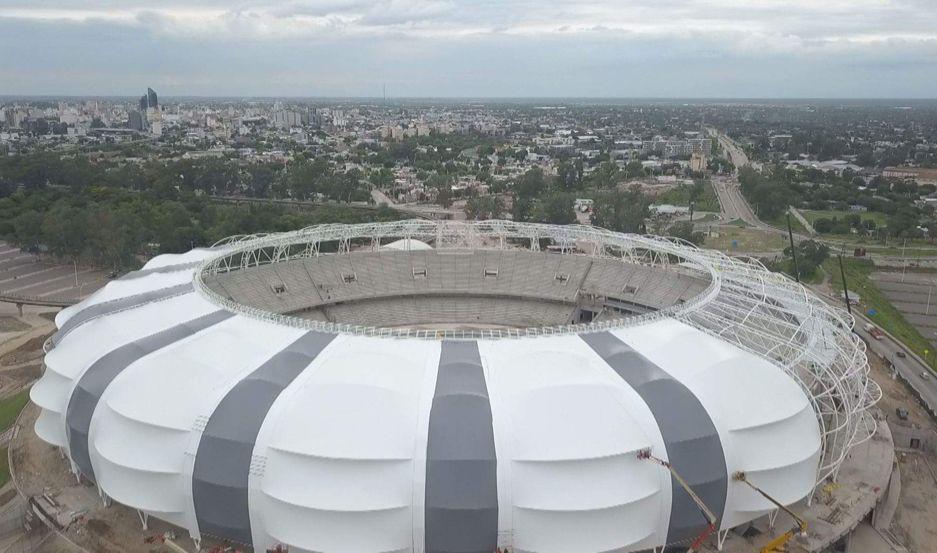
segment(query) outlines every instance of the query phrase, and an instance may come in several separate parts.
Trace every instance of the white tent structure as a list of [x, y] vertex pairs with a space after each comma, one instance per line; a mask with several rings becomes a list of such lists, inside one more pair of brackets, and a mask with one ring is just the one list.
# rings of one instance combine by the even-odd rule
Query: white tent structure
[[[738, 470], [787, 505], [809, 496], [819, 481], [832, 477], [849, 448], [870, 436], [875, 424], [866, 411], [878, 397], [861, 344], [848, 330], [853, 320], [819, 301], [803, 288], [759, 266], [663, 239], [616, 234], [586, 227], [556, 227], [493, 221], [470, 223], [407, 221], [394, 223], [316, 227], [291, 233], [234, 239], [210, 249], [157, 258], [57, 316], [58, 332], [48, 342], [44, 374], [30, 394], [42, 411], [34, 429], [43, 440], [64, 450], [75, 473], [95, 485], [104, 496], [185, 529], [197, 540], [210, 535], [250, 545], [260, 551], [277, 544], [308, 552], [491, 552], [497, 547], [519, 552], [638, 551], [691, 541], [707, 525], [690, 497], [662, 467], [637, 457], [644, 450], [671, 462], [718, 517], [719, 534], [773, 511], [773, 505], [731, 476]], [[259, 290], [271, 283], [256, 279], [257, 289], [235, 289], [234, 274], [266, 267], [281, 278], [272, 286], [274, 297], [299, 293], [300, 284], [286, 278], [289, 263], [330, 263], [341, 258], [350, 263], [328, 287], [309, 271], [316, 303], [341, 286], [364, 288], [374, 270], [350, 244], [371, 243], [370, 252], [393, 240], [429, 241], [445, 259], [461, 260], [476, 254], [522, 247], [538, 251], [543, 240], [577, 247], [542, 255], [545, 263], [586, 261], [588, 270], [606, 263], [678, 274], [694, 296], [625, 316], [584, 323], [525, 328], [449, 328], [376, 327], [310, 319], [272, 307]], [[435, 297], [432, 266], [409, 259], [413, 285], [397, 295]], [[381, 278], [387, 281], [391, 264], [415, 253], [408, 248], [382, 253]], [[487, 290], [500, 290], [490, 282], [509, 270], [503, 265], [477, 273]], [[558, 271], [548, 279], [567, 292], [572, 275]], [[322, 245], [335, 242], [337, 254], [318, 254]], [[588, 273], [572, 298], [586, 296]]]

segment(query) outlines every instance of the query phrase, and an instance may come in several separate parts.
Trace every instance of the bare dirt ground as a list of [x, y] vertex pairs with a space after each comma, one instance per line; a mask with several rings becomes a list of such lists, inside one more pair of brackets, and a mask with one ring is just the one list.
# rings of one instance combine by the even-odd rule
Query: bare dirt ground
[[52, 319], [55, 312], [45, 308], [28, 308], [22, 317], [17, 316], [15, 306], [8, 304], [0, 304], [0, 396], [5, 396], [18, 390], [41, 376], [42, 345], [55, 328]]
[[5, 315], [0, 317], [0, 333], [13, 333], [25, 331], [31, 328], [28, 324], [21, 322], [18, 317]]
[[[899, 451], [895, 453], [898, 460], [901, 479], [901, 493], [897, 510], [890, 531], [913, 553], [937, 553], [937, 455], [932, 453]], [[937, 429], [937, 425], [917, 402], [903, 382], [892, 378], [883, 361], [876, 356], [870, 354], [871, 375], [882, 388], [883, 396], [879, 405], [890, 422], [896, 419], [896, 408], [900, 407], [908, 410], [909, 421], [923, 428]]]
[[[148, 530], [143, 530], [141, 522], [134, 510], [118, 504], [105, 507], [92, 486], [78, 484], [58, 450], [39, 440], [31, 430], [39, 411], [37, 407], [31, 404], [26, 407], [20, 419], [21, 430], [12, 445], [12, 465], [18, 487], [24, 495], [48, 494], [67, 510], [83, 513], [66, 529], [65, 538], [86, 551], [106, 553], [156, 553], [177, 551], [164, 544], [145, 543], [145, 538], [173, 530], [171, 526], [150, 517]], [[181, 531], [175, 530], [179, 537], [174, 542], [188, 551], [195, 551], [193, 544]]]
[[39, 361], [43, 355], [42, 347], [45, 341], [52, 334], [51, 330], [38, 336], [33, 337], [11, 350], [0, 356], [0, 367], [12, 367], [26, 363]]

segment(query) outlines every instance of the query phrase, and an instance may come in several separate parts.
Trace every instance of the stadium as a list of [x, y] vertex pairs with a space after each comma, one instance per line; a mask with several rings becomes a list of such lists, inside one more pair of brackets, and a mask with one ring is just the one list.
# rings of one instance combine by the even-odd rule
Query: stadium
[[30, 397], [42, 409], [34, 429], [41, 439], [61, 449], [76, 476], [95, 485], [102, 497], [178, 526], [197, 541], [210, 536], [264, 550], [282, 545], [291, 551], [430, 552], [569, 552], [642, 551], [709, 537], [720, 544], [731, 530], [778, 510], [753, 484], [784, 506], [810, 498], [818, 486], [834, 478], [851, 448], [869, 439], [876, 427], [869, 410], [881, 393], [869, 376], [864, 344], [851, 333], [853, 320], [789, 279], [758, 264], [664, 238], [622, 234], [584, 226], [412, 220], [387, 223], [318, 226], [287, 233], [233, 237], [210, 248], [156, 258], [56, 316], [57, 333], [46, 343], [45, 371]]

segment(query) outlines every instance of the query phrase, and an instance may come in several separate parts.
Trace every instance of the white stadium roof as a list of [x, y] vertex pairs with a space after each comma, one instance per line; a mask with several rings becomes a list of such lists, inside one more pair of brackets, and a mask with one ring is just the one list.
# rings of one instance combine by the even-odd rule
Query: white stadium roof
[[[46, 370], [30, 396], [41, 409], [36, 434], [66, 451], [75, 472], [92, 481], [110, 498], [187, 530], [194, 538], [211, 535], [254, 546], [257, 551], [281, 543], [296, 551], [491, 551], [497, 546], [532, 552], [638, 551], [693, 539], [706, 524], [693, 502], [661, 466], [637, 458], [645, 450], [672, 463], [717, 515], [723, 532], [770, 512], [773, 505], [730, 476], [739, 470], [786, 505], [810, 495], [818, 481], [834, 473], [849, 447], [869, 437], [872, 426], [866, 410], [877, 397], [860, 344], [848, 331], [849, 319], [819, 302], [803, 289], [755, 265], [663, 240], [614, 234], [583, 227], [551, 227], [495, 222], [453, 224], [410, 221], [377, 225], [319, 227], [289, 234], [247, 238], [172, 258], [159, 256], [138, 272], [111, 283], [84, 302], [62, 311], [45, 360]], [[406, 240], [431, 241], [440, 249], [503, 248], [511, 236], [602, 245], [588, 255], [605, 256], [611, 243], [630, 251], [614, 256], [624, 263], [694, 267], [713, 281], [697, 299], [636, 317], [528, 331], [414, 333], [306, 320], [260, 310], [220, 296], [203, 282], [210, 276], [288, 260], [293, 253], [281, 244], [339, 240], [339, 254], [351, 255], [340, 229], [350, 237]], [[301, 257], [314, 260], [317, 252], [307, 247]]]

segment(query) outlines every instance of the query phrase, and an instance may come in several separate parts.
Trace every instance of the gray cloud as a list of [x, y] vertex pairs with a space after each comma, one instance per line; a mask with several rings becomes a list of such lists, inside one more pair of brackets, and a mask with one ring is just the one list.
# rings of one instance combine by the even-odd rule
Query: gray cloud
[[923, 0], [825, 0], [766, 0], [756, 4], [741, 0], [652, 0], [557, 2], [526, 0], [341, 0], [274, 2], [270, 0], [137, 1], [0, 0], [0, 94], [133, 94], [150, 85], [164, 94], [239, 95], [378, 95], [384, 82], [396, 96], [784, 96], [937, 97], [937, 3]]

